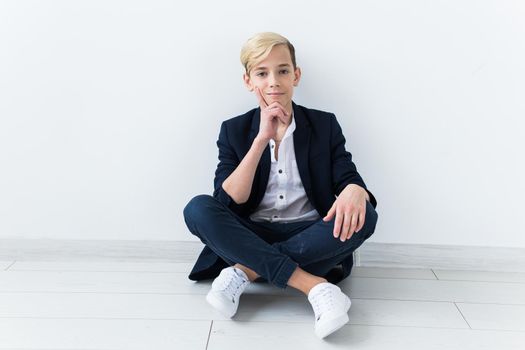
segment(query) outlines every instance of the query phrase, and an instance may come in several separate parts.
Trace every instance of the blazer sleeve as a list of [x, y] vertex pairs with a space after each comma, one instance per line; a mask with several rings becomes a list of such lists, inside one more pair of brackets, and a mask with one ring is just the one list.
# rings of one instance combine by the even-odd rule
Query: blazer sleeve
[[230, 144], [228, 137], [227, 127], [225, 122], [223, 122], [220, 131], [217, 143], [219, 163], [218, 164], [215, 172], [213, 197], [217, 199], [238, 214], [242, 208], [242, 204], [240, 205], [235, 202], [222, 187], [223, 183], [237, 167], [240, 163], [240, 162], [233, 148]]
[[338, 196], [348, 184], [355, 184], [361, 186], [366, 190], [370, 197], [370, 202], [374, 208], [377, 206], [377, 202], [374, 196], [367, 188], [363, 180], [357, 171], [356, 167], [352, 160], [352, 156], [350, 152], [346, 151], [345, 146], [346, 141], [343, 135], [342, 130], [334, 114], [331, 114], [331, 135], [330, 140], [332, 168], [332, 182], [334, 193]]

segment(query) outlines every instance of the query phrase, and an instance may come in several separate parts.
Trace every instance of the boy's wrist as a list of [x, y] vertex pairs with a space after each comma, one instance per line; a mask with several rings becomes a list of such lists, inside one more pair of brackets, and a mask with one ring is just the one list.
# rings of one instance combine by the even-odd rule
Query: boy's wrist
[[270, 140], [268, 139], [266, 139], [260, 136], [256, 136], [256, 138], [254, 140], [253, 144], [259, 145], [263, 147], [266, 147]]

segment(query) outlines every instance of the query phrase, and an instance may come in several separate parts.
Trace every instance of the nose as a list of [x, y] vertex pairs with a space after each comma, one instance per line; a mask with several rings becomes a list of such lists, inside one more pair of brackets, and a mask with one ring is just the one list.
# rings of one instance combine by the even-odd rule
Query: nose
[[269, 84], [271, 88], [278, 86], [276, 87], [280, 86], [280, 85], [277, 78], [274, 73], [270, 73], [272, 74], [269, 74]]

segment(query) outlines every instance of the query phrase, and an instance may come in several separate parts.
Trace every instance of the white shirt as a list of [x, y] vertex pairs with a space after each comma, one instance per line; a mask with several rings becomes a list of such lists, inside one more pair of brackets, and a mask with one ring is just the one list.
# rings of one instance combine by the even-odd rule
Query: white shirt
[[275, 142], [272, 138], [270, 141], [271, 159], [271, 167], [267, 187], [263, 198], [257, 209], [249, 216], [252, 221], [262, 222], [263, 221], [288, 223], [292, 222], [317, 220], [321, 217], [308, 199], [300, 177], [296, 161], [293, 137], [296, 125], [293, 113], [292, 120], [286, 131], [284, 136], [278, 149], [278, 160], [275, 156]]

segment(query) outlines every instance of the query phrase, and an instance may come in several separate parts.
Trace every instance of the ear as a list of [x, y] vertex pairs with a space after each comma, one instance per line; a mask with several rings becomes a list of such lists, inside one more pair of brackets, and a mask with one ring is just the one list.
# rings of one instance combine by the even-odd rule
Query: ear
[[248, 74], [244, 73], [243, 76], [243, 80], [246, 87], [250, 92], [254, 91], [254, 88], [251, 82], [251, 80]]
[[296, 67], [296, 69], [294, 71], [294, 80], [293, 84], [294, 86], [298, 86], [301, 76], [301, 71], [300, 67]]

